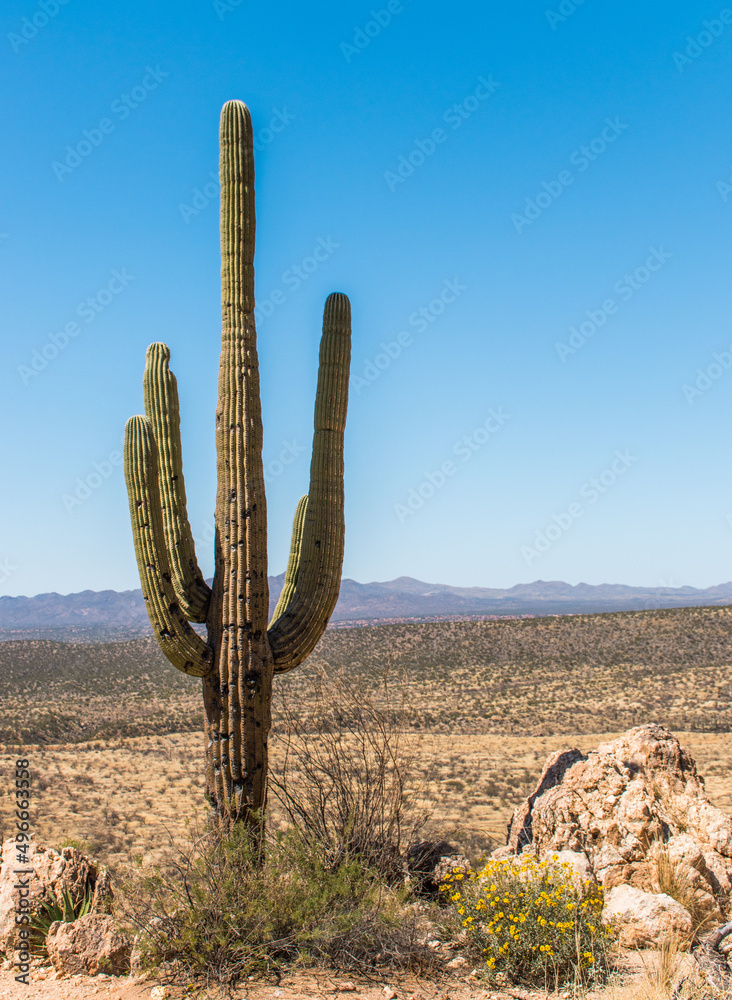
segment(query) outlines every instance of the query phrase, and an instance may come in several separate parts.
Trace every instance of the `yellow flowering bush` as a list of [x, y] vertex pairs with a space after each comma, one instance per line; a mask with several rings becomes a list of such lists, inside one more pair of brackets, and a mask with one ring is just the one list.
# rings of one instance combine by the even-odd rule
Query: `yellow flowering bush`
[[559, 986], [578, 982], [585, 984], [602, 982], [606, 978], [608, 945], [614, 936], [613, 929], [602, 925], [603, 889], [589, 880], [579, 886], [571, 864], [558, 864], [556, 854], [551, 861], [521, 855], [513, 859], [490, 860], [479, 871], [455, 869], [444, 881], [440, 888], [447, 896], [469, 934], [473, 948], [481, 954], [489, 980], [502, 973], [512, 982]]

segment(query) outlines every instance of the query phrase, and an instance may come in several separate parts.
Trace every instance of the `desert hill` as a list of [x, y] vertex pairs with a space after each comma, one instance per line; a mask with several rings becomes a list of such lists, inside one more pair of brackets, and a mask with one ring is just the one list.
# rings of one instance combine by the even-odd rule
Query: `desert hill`
[[[682, 731], [732, 732], [732, 611], [726, 608], [702, 607], [500, 621], [459, 621], [377, 625], [328, 629], [304, 667], [276, 679], [276, 713], [283, 698], [308, 713], [308, 681], [317, 670], [338, 671], [366, 685], [376, 698], [391, 700], [396, 689], [405, 697], [411, 726], [417, 730], [482, 734], [551, 734], [619, 731], [652, 720]], [[200, 684], [171, 667], [151, 637], [112, 643], [68, 643], [46, 640], [17, 640], [0, 643], [0, 742], [29, 744], [77, 742], [201, 730]]]

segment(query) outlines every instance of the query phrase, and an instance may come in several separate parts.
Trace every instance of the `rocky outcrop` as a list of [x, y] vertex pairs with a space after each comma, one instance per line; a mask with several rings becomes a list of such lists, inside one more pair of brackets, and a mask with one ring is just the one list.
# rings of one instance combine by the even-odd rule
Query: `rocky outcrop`
[[647, 931], [634, 929], [635, 939], [658, 944], [663, 933], [654, 929], [661, 909], [666, 908], [680, 928], [687, 923], [661, 896], [676, 886], [691, 893], [682, 909], [695, 924], [704, 916], [708, 924], [723, 921], [732, 893], [732, 817], [711, 805], [693, 759], [680, 745], [676, 737], [660, 725], [639, 726], [586, 755], [575, 749], [555, 753], [548, 759], [536, 789], [514, 812], [508, 831], [507, 846], [493, 854], [501, 857], [527, 850], [546, 856], [568, 850], [583, 857], [607, 893], [608, 909], [611, 891], [622, 886], [636, 891], [614, 894], [615, 904], [627, 913], [630, 900], [636, 900]]
[[18, 861], [15, 840], [9, 839], [3, 843], [0, 871], [0, 952], [10, 955], [18, 945], [16, 917], [22, 894], [24, 911], [30, 915], [38, 914], [42, 899], [54, 898], [61, 902], [64, 889], [68, 890], [75, 905], [82, 902], [86, 894], [94, 893], [94, 909], [108, 910], [112, 893], [106, 868], [99, 869], [94, 861], [72, 847], [64, 847], [59, 851], [40, 846], [31, 840], [27, 860]]
[[113, 918], [105, 914], [90, 913], [70, 923], [55, 922], [50, 927], [46, 944], [49, 957], [57, 972], [67, 975], [106, 973], [112, 975], [120, 975], [129, 971], [131, 946], [129, 939], [116, 928]]

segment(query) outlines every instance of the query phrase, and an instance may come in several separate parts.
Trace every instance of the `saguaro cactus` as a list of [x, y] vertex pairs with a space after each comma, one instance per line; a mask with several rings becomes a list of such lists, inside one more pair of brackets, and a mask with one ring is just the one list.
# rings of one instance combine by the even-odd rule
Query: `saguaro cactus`
[[[255, 228], [253, 138], [249, 111], [243, 103], [231, 100], [222, 109], [220, 128], [222, 298], [223, 319], [216, 426], [217, 476], [215, 571], [211, 590], [198, 567], [187, 512], [181, 453], [177, 385], [169, 366], [170, 350], [160, 342], [148, 347], [144, 380], [145, 416], [133, 416], [126, 426], [125, 467], [135, 548], [144, 597], [154, 632], [165, 655], [178, 669], [202, 679], [206, 738], [206, 798], [225, 826], [239, 820], [258, 828], [266, 801], [268, 739], [273, 674], [295, 668], [310, 654], [327, 624], [338, 597], [344, 545], [343, 448], [350, 356], [350, 302], [344, 294], [329, 295], [324, 310], [309, 492], [298, 503], [283, 593], [268, 626], [268, 605], [266, 506], [262, 457], [262, 428], [254, 308], [254, 246]], [[189, 622], [207, 623], [208, 642], [203, 639]]]

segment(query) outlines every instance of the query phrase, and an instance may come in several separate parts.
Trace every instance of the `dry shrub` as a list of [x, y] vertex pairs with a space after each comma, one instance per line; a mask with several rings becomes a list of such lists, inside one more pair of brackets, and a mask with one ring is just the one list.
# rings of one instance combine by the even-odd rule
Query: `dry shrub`
[[404, 889], [387, 886], [378, 873], [353, 856], [336, 864], [325, 860], [315, 845], [305, 842], [295, 830], [277, 834], [258, 844], [240, 823], [229, 835], [221, 832], [198, 834], [189, 848], [178, 853], [166, 866], [128, 872], [122, 886], [119, 916], [137, 932], [142, 968], [157, 968], [164, 982], [230, 991], [246, 975], [274, 973], [299, 964], [322, 962], [342, 970], [367, 971], [383, 967], [422, 967], [432, 959], [424, 940], [423, 918], [409, 903]]
[[396, 882], [405, 875], [401, 855], [425, 825], [428, 817], [420, 795], [412, 784], [416, 754], [412, 735], [405, 731], [406, 708], [404, 697], [390, 690], [391, 708], [379, 708], [362, 687], [346, 679], [342, 672], [326, 675], [322, 671], [313, 677], [313, 691], [307, 699], [309, 711], [307, 717], [285, 702], [271, 741], [280, 748], [279, 762], [272, 763], [269, 786], [291, 824], [309, 845], [317, 845], [332, 865], [356, 857], [376, 868], [387, 881]]

